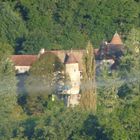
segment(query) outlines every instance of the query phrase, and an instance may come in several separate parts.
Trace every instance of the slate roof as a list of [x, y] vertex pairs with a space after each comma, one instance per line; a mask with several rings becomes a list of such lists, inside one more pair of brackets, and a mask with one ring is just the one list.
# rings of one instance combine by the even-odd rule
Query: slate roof
[[104, 41], [102, 42], [99, 50], [96, 56], [96, 59], [102, 60], [103, 59], [116, 59], [120, 58], [123, 54], [124, 50], [124, 45], [118, 33], [116, 32], [113, 37], [110, 43], [108, 43]]

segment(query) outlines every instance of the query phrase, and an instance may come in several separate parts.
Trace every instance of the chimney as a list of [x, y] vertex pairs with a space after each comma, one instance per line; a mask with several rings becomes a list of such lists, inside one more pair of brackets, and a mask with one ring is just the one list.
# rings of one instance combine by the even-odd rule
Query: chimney
[[45, 49], [43, 47], [39, 52], [38, 57], [38, 59], [41, 55], [45, 53]]
[[42, 54], [44, 54], [45, 50], [43, 47], [39, 52], [40, 56]]

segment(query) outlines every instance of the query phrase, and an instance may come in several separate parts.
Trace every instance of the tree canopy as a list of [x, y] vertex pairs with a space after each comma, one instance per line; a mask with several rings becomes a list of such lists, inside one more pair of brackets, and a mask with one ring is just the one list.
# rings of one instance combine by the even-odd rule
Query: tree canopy
[[14, 49], [17, 54], [33, 53], [37, 53], [41, 48], [52, 49], [56, 49], [85, 48], [86, 44], [86, 41], [90, 39], [94, 44], [95, 47], [98, 47], [101, 41], [105, 39], [105, 40], [109, 41], [116, 30], [121, 34], [124, 39], [126, 39], [128, 34], [132, 27], [139, 27], [140, 25], [139, 19], [140, 11], [140, 2], [133, 0], [113, 0], [104, 0], [100, 1], [94, 0], [85, 0], [87, 1], [79, 0], [43, 0], [22, 0], [18, 1], [14, 0], [12, 1], [0, 1], [1, 8], [0, 17], [1, 22], [0, 31], [1, 39], [7, 41]]
[[53, 94], [55, 94], [55, 90], [58, 77], [57, 71], [64, 71], [64, 69], [63, 65], [60, 60], [57, 56], [53, 54], [48, 52], [48, 53], [41, 55], [37, 61], [33, 64], [31, 69], [30, 70], [29, 75], [27, 78], [26, 82], [27, 98], [27, 102], [26, 109], [29, 114], [32, 113], [30, 114], [43, 113], [48, 105], [48, 101], [49, 97]]
[[4, 43], [0, 43], [0, 139], [6, 139], [4, 138], [10, 139], [13, 130], [12, 129], [15, 124], [16, 123], [25, 115], [21, 116], [22, 112], [21, 108], [18, 106], [17, 101], [17, 95], [16, 88], [17, 81], [15, 76], [14, 67], [10, 59], [10, 55], [12, 52], [12, 47], [8, 44]]
[[[121, 140], [140, 140], [140, 63], [140, 0], [85, 0], [87, 1], [79, 0], [0, 0], [0, 140], [44, 140], [49, 139], [54, 140], [58, 139], [75, 140]], [[83, 82], [85, 85], [81, 87], [83, 96], [81, 101], [82, 103], [81, 107], [67, 108], [60, 99], [52, 100], [50, 95], [55, 94], [55, 88], [56, 84], [59, 80], [57, 71], [63, 71], [63, 66], [58, 57], [50, 53], [42, 56], [38, 55], [38, 59], [31, 68], [25, 81], [26, 85], [25, 100], [24, 104], [19, 104], [22, 99], [18, 101], [17, 79], [16, 79], [13, 65], [10, 60], [11, 54], [38, 54], [39, 48], [54, 49], [79, 49], [87, 47], [87, 52], [84, 57]], [[123, 56], [120, 58], [118, 68], [112, 72], [108, 71], [105, 66], [102, 66], [101, 73], [95, 78], [95, 62], [93, 52], [94, 50], [91, 44], [87, 45], [87, 40], [91, 40], [95, 48], [99, 46], [100, 42], [104, 39], [109, 41], [116, 30], [120, 33], [125, 43]]]

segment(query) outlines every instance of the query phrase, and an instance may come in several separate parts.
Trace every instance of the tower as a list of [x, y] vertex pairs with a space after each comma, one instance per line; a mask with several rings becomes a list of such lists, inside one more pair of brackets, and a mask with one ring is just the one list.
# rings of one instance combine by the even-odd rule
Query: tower
[[117, 32], [116, 32], [113, 37], [110, 43], [111, 44], [119, 45], [123, 45], [121, 38]]
[[65, 69], [66, 75], [68, 75], [71, 87], [67, 90], [67, 94], [69, 95], [68, 98], [67, 102], [67, 106], [71, 106], [69, 105], [73, 106], [78, 104], [80, 102], [78, 101], [80, 96], [79, 94], [80, 88], [80, 76], [79, 65], [75, 57], [72, 53], [72, 52], [68, 55], [67, 56], [65, 63]]

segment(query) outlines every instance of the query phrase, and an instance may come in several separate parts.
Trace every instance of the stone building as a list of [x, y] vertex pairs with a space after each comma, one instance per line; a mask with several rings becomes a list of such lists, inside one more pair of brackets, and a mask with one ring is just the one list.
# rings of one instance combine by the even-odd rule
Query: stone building
[[12, 54], [11, 59], [14, 64], [16, 73], [19, 74], [23, 74], [28, 72], [32, 65], [37, 59], [37, 55], [13, 55]]
[[[70, 81], [71, 86], [68, 88], [63, 90], [65, 91], [61, 93], [64, 94], [61, 96], [66, 95], [65, 98], [65, 99], [67, 103], [67, 106], [73, 106], [78, 104], [79, 102], [80, 96], [79, 91], [80, 93], [80, 81], [81, 81], [83, 57], [85, 50], [52, 50], [46, 51], [48, 50], [41, 49], [41, 50], [38, 55], [13, 55], [11, 58], [15, 66], [15, 69], [18, 74], [20, 74], [28, 72], [32, 65], [40, 56], [46, 54], [46, 56], [48, 52], [55, 54], [61, 61], [65, 66], [65, 72], [68, 76]], [[104, 41], [100, 46], [100, 48], [98, 49], [94, 49], [95, 56], [96, 60], [96, 67], [98, 72], [98, 68], [102, 66], [100, 65], [107, 64], [109, 68], [110, 69], [111, 69], [117, 65], [118, 61], [118, 60], [123, 54], [123, 44], [121, 39], [118, 33], [115, 33], [110, 43]]]
[[68, 74], [71, 85], [71, 88], [67, 90], [66, 94], [70, 95], [68, 97], [67, 106], [71, 106], [72, 104], [72, 106], [77, 105], [80, 97], [79, 93], [80, 91], [80, 73], [79, 66], [78, 62], [72, 52], [67, 56], [65, 63], [65, 71], [67, 76]]
[[109, 66], [107, 67], [111, 70], [116, 69], [117, 66], [119, 62], [120, 57], [123, 55], [124, 47], [124, 45], [119, 34], [116, 32], [112, 38], [113, 39], [109, 42], [105, 41], [102, 42], [98, 51], [98, 55], [96, 55], [96, 61], [97, 67], [99, 67], [104, 64]]

